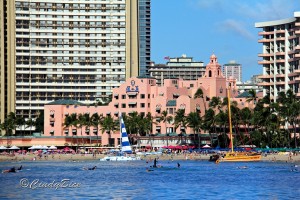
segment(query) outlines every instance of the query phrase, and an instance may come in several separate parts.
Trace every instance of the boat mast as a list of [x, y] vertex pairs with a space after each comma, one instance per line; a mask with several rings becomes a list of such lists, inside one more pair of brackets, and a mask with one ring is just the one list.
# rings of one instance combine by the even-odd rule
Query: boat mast
[[120, 134], [120, 149], [122, 152], [122, 121], [121, 123], [122, 115], [122, 114], [119, 110], [119, 120]]
[[232, 131], [232, 127], [231, 114], [231, 110], [230, 95], [230, 90], [228, 86], [227, 89], [228, 103], [228, 107], [229, 123], [230, 138], [231, 144], [231, 152], [234, 152], [233, 147], [233, 142]]

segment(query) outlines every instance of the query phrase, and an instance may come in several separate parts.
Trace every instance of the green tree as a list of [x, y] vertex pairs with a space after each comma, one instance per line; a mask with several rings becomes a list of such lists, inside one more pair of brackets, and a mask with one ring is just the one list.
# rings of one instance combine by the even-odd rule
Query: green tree
[[105, 131], [108, 135], [109, 143], [109, 145], [114, 145], [111, 142], [111, 133], [114, 132], [114, 131], [119, 129], [119, 122], [115, 120], [109, 115], [105, 117], [104, 118], [102, 122], [102, 128], [101, 126], [102, 135]]
[[[200, 129], [202, 124], [202, 122], [200, 114], [196, 112], [192, 112], [190, 113], [189, 113], [187, 117], [187, 121], [188, 127], [192, 128], [193, 130], [194, 139], [194, 143], [196, 143], [195, 140], [196, 140], [195, 136], [198, 135]], [[201, 137], [199, 137], [199, 139], [198, 143], [201, 144]]]

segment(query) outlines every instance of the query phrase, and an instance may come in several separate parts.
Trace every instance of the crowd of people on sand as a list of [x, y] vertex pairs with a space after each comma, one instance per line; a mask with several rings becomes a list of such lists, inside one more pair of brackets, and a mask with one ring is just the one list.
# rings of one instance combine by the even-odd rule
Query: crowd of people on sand
[[[15, 160], [30, 160], [34, 161], [43, 160], [90, 160], [102, 158], [104, 156], [104, 152], [96, 151], [85, 151], [80, 149], [77, 151], [74, 150], [70, 151], [64, 151], [60, 150], [52, 151], [30, 151], [19, 153], [13, 151], [0, 153], [0, 161]], [[145, 154], [140, 157], [145, 160], [158, 156], [160, 160], [208, 160], [211, 154], [207, 151], [200, 151], [178, 150], [170, 150], [168, 151], [164, 151], [158, 155], [149, 154], [147, 155]], [[300, 156], [299, 152], [263, 152], [262, 155], [262, 160], [274, 162], [280, 161], [291, 162], [300, 162]], [[152, 153], [155, 150], [143, 149], [139, 151]]]

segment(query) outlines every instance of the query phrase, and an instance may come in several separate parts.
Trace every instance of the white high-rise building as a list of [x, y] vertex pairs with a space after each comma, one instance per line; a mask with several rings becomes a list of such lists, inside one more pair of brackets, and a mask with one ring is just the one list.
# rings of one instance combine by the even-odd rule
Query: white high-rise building
[[276, 101], [279, 92], [285, 92], [291, 89], [299, 99], [300, 97], [300, 61], [299, 63], [300, 57], [300, 12], [295, 12], [294, 17], [273, 21], [255, 23], [255, 27], [262, 30], [258, 33], [261, 38], [257, 41], [262, 44], [262, 53], [258, 54], [261, 59], [258, 63], [262, 65], [263, 75], [259, 76], [262, 81], [259, 85], [263, 87], [263, 96], [268, 95]]
[[[145, 73], [145, 68], [150, 61], [150, 0], [74, 0], [70, 1], [52, 0], [1, 0], [0, 8], [1, 12], [0, 20], [0, 42], [2, 50], [0, 52], [1, 75], [0, 79], [1, 91], [0, 110], [2, 122], [9, 112], [13, 112], [25, 118], [34, 118], [46, 103], [60, 99], [73, 99], [88, 104], [95, 103], [98, 99], [110, 97], [113, 88], [118, 86], [130, 77], [139, 75], [140, 69]], [[139, 34], [139, 23], [143, 20], [143, 32]], [[140, 39], [144, 45], [139, 47]], [[139, 55], [143, 55], [141, 61]], [[140, 10], [144, 11], [139, 15]]]

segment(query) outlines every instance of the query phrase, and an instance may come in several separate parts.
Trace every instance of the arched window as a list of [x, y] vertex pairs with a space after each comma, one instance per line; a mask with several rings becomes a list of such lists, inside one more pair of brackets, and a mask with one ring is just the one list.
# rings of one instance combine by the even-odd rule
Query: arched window
[[209, 77], [212, 77], [212, 73], [210, 69], [209, 72]]

